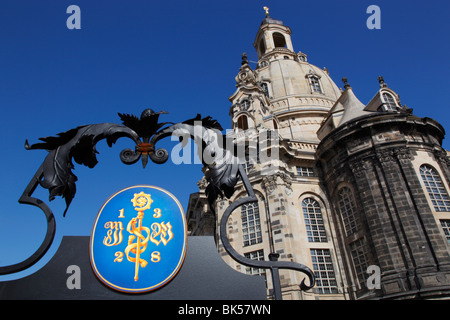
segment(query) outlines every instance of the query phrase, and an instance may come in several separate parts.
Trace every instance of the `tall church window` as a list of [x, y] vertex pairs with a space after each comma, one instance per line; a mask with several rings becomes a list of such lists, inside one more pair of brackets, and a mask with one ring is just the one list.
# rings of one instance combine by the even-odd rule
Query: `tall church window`
[[444, 232], [447, 241], [450, 245], [450, 220], [440, 220], [442, 228]]
[[450, 199], [446, 189], [442, 182], [441, 178], [434, 168], [428, 165], [422, 165], [420, 168], [420, 173], [430, 198], [435, 210], [440, 212], [445, 211], [447, 212], [450, 211]]
[[280, 33], [277, 32], [273, 33], [273, 39], [275, 47], [279, 47], [284, 48], [286, 47], [286, 42], [285, 37]]
[[356, 214], [356, 208], [354, 200], [352, 191], [348, 187], [344, 187], [338, 191], [338, 202], [339, 208], [344, 226], [347, 236], [354, 233], [358, 230], [358, 220]]
[[237, 120], [237, 128], [243, 130], [247, 130], [248, 128], [248, 120], [246, 115], [241, 115]]
[[310, 249], [310, 252], [313, 265], [313, 270], [315, 274], [316, 280], [316, 288], [320, 294], [338, 294], [337, 283], [335, 273], [331, 257], [330, 249]]
[[387, 111], [397, 111], [398, 109], [398, 107], [392, 94], [385, 92], [383, 92], [382, 95], [384, 103], [384, 110]]
[[242, 229], [243, 235], [243, 242], [244, 246], [247, 246], [263, 242], [262, 241], [262, 236], [260, 218], [259, 212], [259, 208], [257, 203], [251, 203], [247, 204], [244, 204], [241, 208]]
[[367, 274], [366, 272], [368, 267], [367, 254], [367, 248], [365, 244], [364, 238], [360, 238], [350, 244], [350, 248], [353, 262], [356, 272], [357, 278], [361, 286], [364, 287], [366, 282]]
[[311, 242], [327, 242], [327, 238], [323, 219], [321, 211], [320, 205], [317, 201], [312, 198], [305, 198], [302, 202], [302, 208], [304, 216], [307, 233], [308, 241]]

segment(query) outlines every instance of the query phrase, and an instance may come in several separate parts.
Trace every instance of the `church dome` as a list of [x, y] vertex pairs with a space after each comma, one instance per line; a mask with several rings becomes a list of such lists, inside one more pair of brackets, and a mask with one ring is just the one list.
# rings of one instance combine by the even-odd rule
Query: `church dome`
[[[268, 84], [270, 101], [274, 104], [278, 102], [285, 101], [286, 106], [303, 108], [309, 106], [323, 106], [329, 110], [341, 94], [341, 91], [329, 75], [328, 71], [306, 62], [306, 55], [300, 53], [294, 56], [285, 52], [281, 52], [269, 55], [267, 53], [259, 62], [258, 68], [255, 71], [258, 81]], [[275, 109], [279, 109], [283, 104], [278, 103], [279, 108], [275, 106]], [[299, 60], [304, 58], [304, 61]]]
[[254, 46], [258, 55], [258, 63], [254, 73], [256, 80], [264, 90], [270, 101], [272, 108], [272, 113], [283, 126], [289, 126], [290, 138], [316, 142], [315, 132], [324, 118], [341, 94], [341, 91], [331, 78], [327, 69], [322, 69], [307, 62], [307, 55], [301, 52], [295, 53], [291, 39], [291, 29], [283, 24], [283, 22], [266, 16], [261, 23], [254, 42]]

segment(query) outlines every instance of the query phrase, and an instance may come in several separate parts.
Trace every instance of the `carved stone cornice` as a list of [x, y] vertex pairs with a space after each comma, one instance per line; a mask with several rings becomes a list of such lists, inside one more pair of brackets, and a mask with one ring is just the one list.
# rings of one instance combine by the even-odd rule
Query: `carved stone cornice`
[[436, 159], [437, 160], [444, 164], [445, 164], [450, 167], [450, 157], [448, 156], [446, 151], [441, 149], [435, 149], [434, 151], [434, 155]]
[[356, 177], [361, 177], [364, 171], [366, 171], [369, 167], [366, 160], [365, 160], [357, 159], [359, 160], [355, 160], [349, 163], [349, 166], [351, 170]]
[[389, 165], [397, 159], [398, 159], [400, 163], [405, 164], [409, 163], [413, 158], [413, 156], [410, 149], [405, 147], [395, 147], [397, 148], [393, 148], [380, 150], [376, 152], [376, 156], [381, 164], [384, 166], [388, 166]]
[[376, 156], [379, 162], [383, 165], [390, 165], [394, 160], [394, 151], [391, 149], [386, 149], [384, 150], [380, 150], [376, 152]]
[[406, 164], [412, 160], [413, 158], [413, 154], [412, 156], [411, 150], [405, 147], [401, 147], [399, 148], [395, 148], [393, 149], [393, 153], [402, 164]]

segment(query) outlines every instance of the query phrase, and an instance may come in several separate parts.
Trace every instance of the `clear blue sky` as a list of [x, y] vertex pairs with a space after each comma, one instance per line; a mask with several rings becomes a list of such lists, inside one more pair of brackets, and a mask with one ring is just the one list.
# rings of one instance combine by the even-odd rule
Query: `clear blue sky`
[[[292, 29], [292, 41], [295, 50], [307, 53], [310, 63], [329, 69], [331, 77], [341, 87], [341, 77], [347, 77], [357, 97], [366, 104], [378, 90], [377, 76], [383, 75], [387, 84], [400, 95], [403, 104], [414, 109], [414, 114], [434, 118], [449, 130], [449, 114], [450, 28], [449, 23], [450, 3], [445, 0], [418, 1], [356, 0], [335, 1], [237, 0], [148, 1], [46, 0], [1, 0], [0, 5], [0, 103], [2, 118], [0, 146], [1, 151], [0, 265], [8, 265], [25, 259], [38, 247], [44, 236], [46, 224], [43, 213], [39, 209], [26, 205], [19, 205], [17, 201], [47, 154], [40, 150], [26, 151], [23, 146], [26, 138], [33, 144], [41, 137], [49, 136], [85, 124], [108, 122], [120, 123], [117, 112], [139, 114], [146, 107], [170, 112], [160, 117], [161, 121], [183, 121], [199, 113], [217, 118], [224, 128], [230, 128], [228, 97], [236, 91], [234, 78], [239, 70], [242, 52], [247, 52], [250, 61], [258, 60], [252, 43], [264, 15], [263, 6], [269, 6], [271, 17], [282, 20]], [[49, 204], [55, 215], [57, 224], [56, 244], [62, 235], [89, 235], [97, 212], [104, 201], [117, 190], [136, 184], [157, 185], [171, 191], [187, 207], [189, 194], [197, 191], [196, 183], [202, 176], [200, 165], [149, 164], [144, 171], [140, 163], [127, 167], [119, 161], [119, 152], [126, 147], [133, 147], [127, 139], [122, 139], [111, 149], [102, 140], [98, 145], [98, 164], [93, 170], [76, 164], [77, 193], [65, 218], [61, 217], [66, 204], [60, 197]], [[373, 3], [381, 7], [381, 30], [368, 30], [366, 8]], [[71, 3], [81, 7], [81, 30], [68, 30], [66, 9]], [[48, 191], [39, 187], [34, 195], [48, 203]], [[169, 147], [177, 144], [167, 139]], [[450, 145], [444, 140], [444, 147], [448, 149]]]

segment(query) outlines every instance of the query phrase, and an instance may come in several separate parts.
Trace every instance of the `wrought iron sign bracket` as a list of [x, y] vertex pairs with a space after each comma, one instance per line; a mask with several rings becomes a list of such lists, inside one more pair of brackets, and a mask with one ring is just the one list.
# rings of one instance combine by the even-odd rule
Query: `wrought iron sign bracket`
[[279, 275], [279, 269], [295, 270], [306, 274], [310, 283], [305, 285], [305, 278], [300, 284], [301, 291], [311, 289], [315, 283], [314, 273], [306, 266], [295, 262], [279, 261], [276, 253], [270, 253], [268, 261], [251, 260], [238, 253], [231, 245], [226, 232], [227, 221], [234, 210], [247, 203], [256, 202], [257, 199], [245, 171], [234, 153], [234, 150], [227, 150], [224, 136], [219, 132], [223, 130], [218, 122], [210, 117], [201, 118], [200, 114], [194, 118], [176, 124], [168, 122], [158, 123], [159, 115], [167, 113], [163, 111], [156, 113], [150, 109], [145, 109], [139, 118], [133, 115], [119, 114], [123, 124], [106, 123], [81, 126], [59, 134], [54, 137], [39, 138], [43, 142], [30, 145], [26, 140], [25, 145], [26, 150], [39, 149], [47, 150], [48, 154], [19, 199], [19, 203], [33, 205], [39, 208], [44, 212], [47, 222], [47, 230], [44, 240], [34, 254], [22, 262], [8, 266], [0, 267], [0, 275], [11, 274], [27, 269], [39, 261], [49, 249], [54, 239], [56, 228], [55, 218], [51, 210], [43, 201], [32, 196], [38, 185], [49, 190], [49, 201], [53, 200], [56, 196], [62, 196], [66, 202], [65, 215], [76, 192], [77, 177], [72, 173], [74, 159], [76, 163], [92, 168], [97, 164], [96, 143], [105, 138], [110, 147], [121, 137], [130, 138], [136, 144], [134, 149], [124, 149], [120, 154], [121, 161], [125, 164], [135, 164], [140, 158], [145, 168], [149, 157], [154, 163], [163, 164], [169, 159], [168, 150], [155, 148], [156, 143], [163, 138], [174, 135], [192, 138], [198, 145], [199, 152], [208, 153], [212, 158], [220, 154], [222, 161], [219, 165], [215, 162], [209, 164], [202, 158], [203, 165], [207, 168], [205, 176], [208, 183], [205, 191], [213, 213], [214, 203], [219, 196], [229, 198], [233, 195], [236, 184], [240, 178], [247, 192], [247, 197], [236, 200], [226, 209], [220, 221], [220, 238], [225, 249], [234, 260], [244, 265], [257, 268], [270, 269], [272, 276], [275, 299], [282, 299]]

